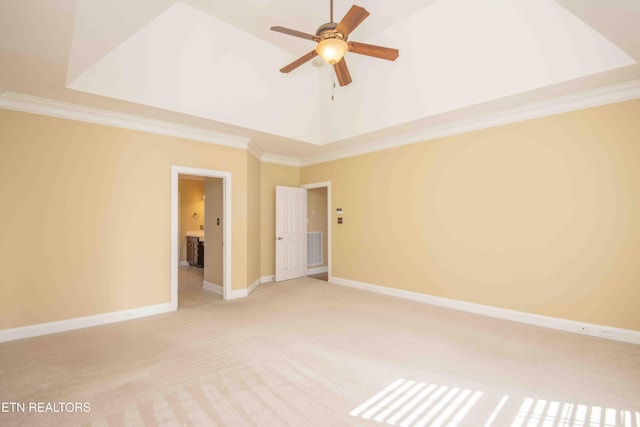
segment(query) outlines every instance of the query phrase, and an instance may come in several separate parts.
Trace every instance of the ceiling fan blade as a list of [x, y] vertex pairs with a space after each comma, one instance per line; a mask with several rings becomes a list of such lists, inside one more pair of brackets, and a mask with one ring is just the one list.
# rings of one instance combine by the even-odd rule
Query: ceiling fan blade
[[343, 18], [338, 24], [335, 29], [335, 31], [342, 33], [345, 40], [348, 38], [349, 34], [369, 16], [369, 12], [365, 9], [359, 6], [353, 5], [351, 8]]
[[351, 83], [352, 81], [344, 56], [338, 63], [334, 64], [334, 70], [338, 79], [340, 86], [345, 86]]
[[270, 30], [278, 32], [297, 37], [310, 40], [317, 41], [320, 39], [316, 36], [311, 34], [279, 26], [274, 26], [270, 28]]
[[358, 42], [348, 42], [348, 51], [354, 53], [378, 58], [393, 61], [398, 58], [399, 54], [398, 49], [389, 48], [373, 45], [366, 44]]
[[280, 68], [280, 72], [284, 73], [288, 73], [292, 71], [310, 60], [317, 56], [317, 51], [313, 50], [289, 64], [281, 69]]

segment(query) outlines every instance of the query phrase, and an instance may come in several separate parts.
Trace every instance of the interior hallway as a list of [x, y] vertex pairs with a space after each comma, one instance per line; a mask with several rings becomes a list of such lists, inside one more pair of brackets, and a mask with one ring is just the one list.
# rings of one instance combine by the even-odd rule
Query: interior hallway
[[317, 279], [317, 280], [328, 281], [328, 273], [324, 272], [326, 273], [321, 273], [309, 275], [306, 277]]
[[193, 266], [181, 266], [178, 270], [178, 304], [179, 310], [185, 308], [203, 303], [211, 299], [222, 301], [222, 296], [213, 292], [203, 288], [203, 283], [204, 269]]

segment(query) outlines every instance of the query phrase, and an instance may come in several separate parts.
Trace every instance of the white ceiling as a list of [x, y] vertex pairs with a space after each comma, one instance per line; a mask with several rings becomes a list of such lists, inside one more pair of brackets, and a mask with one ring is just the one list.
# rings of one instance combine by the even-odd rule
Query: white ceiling
[[[269, 158], [295, 162], [308, 162], [420, 140], [428, 136], [489, 125], [497, 113], [513, 116], [510, 120], [527, 118], [524, 111], [581, 93], [612, 87], [618, 88], [618, 98], [637, 97], [640, 72], [640, 0], [408, 0], [402, 1], [358, 0], [371, 14], [350, 36], [351, 40], [398, 48], [401, 55], [395, 63], [349, 53], [346, 58], [353, 78], [351, 86], [332, 88], [332, 68], [317, 58], [286, 75], [277, 70], [313, 49], [315, 43], [268, 30], [274, 24], [310, 33], [329, 20], [329, 0], [181, 0], [8, 0], [0, 2], [0, 92], [5, 92], [0, 98], [30, 100], [34, 97], [150, 119], [201, 130], [205, 134], [252, 142], [252, 148]], [[353, 3], [335, 0], [334, 18], [337, 22]]]

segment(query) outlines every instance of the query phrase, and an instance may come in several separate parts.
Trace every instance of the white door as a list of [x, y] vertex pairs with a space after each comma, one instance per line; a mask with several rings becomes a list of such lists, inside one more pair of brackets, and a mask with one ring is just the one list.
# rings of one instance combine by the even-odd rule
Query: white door
[[306, 189], [293, 187], [276, 186], [276, 240], [275, 244], [276, 256], [275, 281], [281, 281], [306, 276], [307, 266], [307, 244], [306, 240], [307, 226], [307, 194]]

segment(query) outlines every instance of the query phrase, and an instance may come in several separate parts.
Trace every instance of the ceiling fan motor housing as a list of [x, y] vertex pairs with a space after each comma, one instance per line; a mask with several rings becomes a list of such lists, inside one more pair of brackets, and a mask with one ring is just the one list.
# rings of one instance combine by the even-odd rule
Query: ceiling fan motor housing
[[329, 22], [331, 23], [326, 23], [320, 26], [316, 31], [316, 36], [323, 38], [321, 39], [333, 38], [337, 38], [344, 39], [343, 34], [334, 31], [338, 24], [333, 22]]

